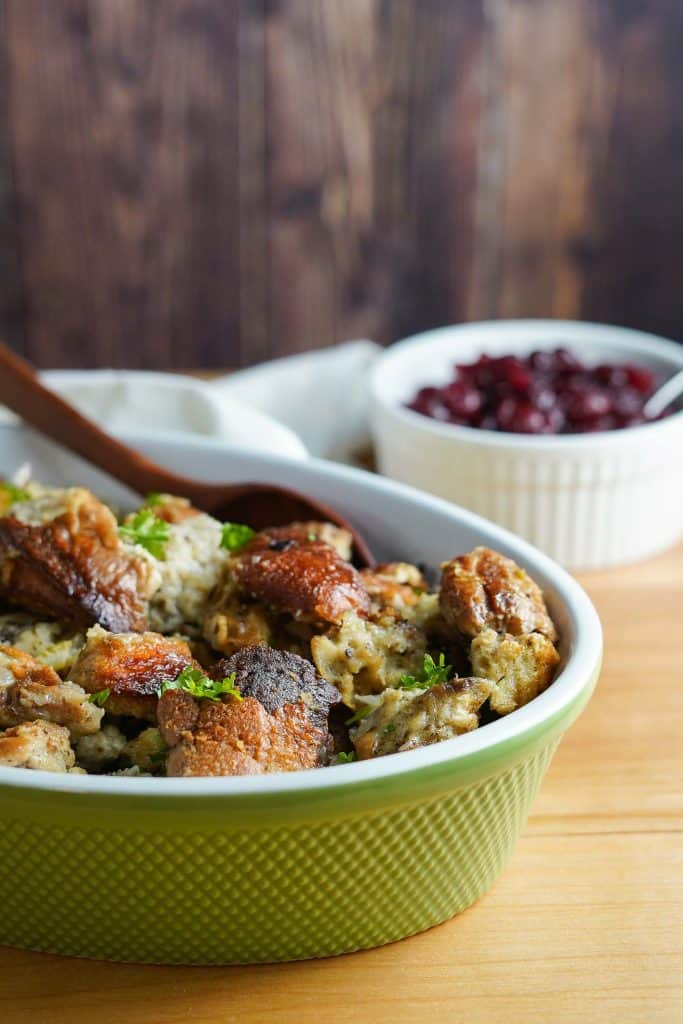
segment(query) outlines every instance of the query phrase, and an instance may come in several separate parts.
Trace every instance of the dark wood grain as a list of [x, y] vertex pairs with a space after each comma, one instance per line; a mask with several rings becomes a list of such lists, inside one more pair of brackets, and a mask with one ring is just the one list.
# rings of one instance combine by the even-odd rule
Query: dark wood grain
[[510, 316], [567, 316], [613, 321], [678, 336], [683, 330], [681, 289], [683, 208], [677, 197], [683, 170], [683, 6], [674, 0], [292, 0], [0, 0], [0, 259], [0, 332], [42, 365], [235, 366], [365, 335], [385, 343], [410, 332], [448, 321]]
[[603, 72], [609, 94], [609, 141], [593, 164], [590, 184], [595, 227], [578, 257], [585, 286], [581, 311], [584, 316], [658, 331], [679, 338], [683, 338], [683, 295], [680, 284], [683, 279], [683, 204], [680, 199], [683, 176], [683, 65], [680, 54], [683, 41], [683, 5], [674, 0], [660, 0], [649, 4], [611, 0], [600, 7], [601, 16], [595, 26], [597, 45], [604, 56]]
[[22, 207], [19, 229], [25, 279], [27, 352], [42, 364], [135, 366], [224, 365], [233, 361], [238, 350], [239, 310], [236, 82], [237, 7], [208, 0], [120, 0], [116, 4], [105, 0], [9, 0], [6, 4], [11, 79], [11, 109], [16, 185]]
[[268, 251], [269, 225], [268, 170], [268, 153], [266, 135], [265, 0], [240, 0], [238, 88], [239, 148], [239, 225], [240, 341], [239, 364], [258, 363], [277, 353], [277, 345], [271, 346], [269, 303], [270, 273]]
[[281, 351], [292, 352], [330, 344], [337, 339], [343, 280], [354, 271], [364, 233], [372, 221], [373, 171], [369, 98], [374, 52], [374, 0], [359, 0], [343, 6], [329, 0], [298, 3], [294, 0], [282, 0], [267, 5], [265, 61], [266, 65], [269, 216], [270, 329]]
[[4, 8], [0, 5], [0, 329], [4, 337], [17, 351], [24, 352], [24, 331], [23, 284], [20, 267], [17, 226], [17, 214], [14, 189], [8, 91], [9, 87], [8, 58]]
[[[464, 319], [472, 288], [478, 212], [477, 196], [481, 179], [481, 128], [485, 89], [485, 22], [483, 5], [477, 0], [453, 4], [446, 0], [432, 0], [412, 6], [411, 22], [399, 4], [388, 5], [385, 13], [395, 22], [391, 28], [392, 50], [403, 47], [398, 61], [386, 53], [383, 63], [395, 72], [394, 93], [387, 96], [379, 118], [391, 117], [391, 107], [405, 107], [401, 132], [394, 127], [395, 160], [392, 211], [380, 200], [388, 217], [379, 233], [391, 232], [401, 259], [394, 280], [386, 334], [388, 341], [420, 329]], [[384, 193], [384, 153], [377, 152], [377, 188], [380, 198]]]

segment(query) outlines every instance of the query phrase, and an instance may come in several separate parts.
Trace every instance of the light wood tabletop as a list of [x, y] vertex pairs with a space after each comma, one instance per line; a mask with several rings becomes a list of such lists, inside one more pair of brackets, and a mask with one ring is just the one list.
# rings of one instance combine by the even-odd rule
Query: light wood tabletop
[[490, 894], [463, 915], [424, 934], [384, 948], [324, 961], [246, 968], [177, 968], [141, 967], [77, 961], [5, 949], [0, 951], [0, 1020], [5, 1024], [252, 1024], [303, 1024], [322, 1021], [385, 1024], [404, 1022], [500, 1024], [678, 1024], [683, 1015], [683, 547], [641, 565], [581, 577], [605, 624], [606, 651], [603, 674], [591, 704], [560, 746], [509, 868]]

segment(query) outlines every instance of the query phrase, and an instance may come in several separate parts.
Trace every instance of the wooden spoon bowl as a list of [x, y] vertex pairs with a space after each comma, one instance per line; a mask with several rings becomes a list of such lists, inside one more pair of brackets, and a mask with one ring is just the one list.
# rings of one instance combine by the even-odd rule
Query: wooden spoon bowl
[[364, 539], [348, 521], [328, 506], [296, 491], [264, 482], [248, 482], [236, 484], [204, 483], [167, 470], [111, 436], [55, 393], [42, 385], [33, 366], [0, 343], [0, 402], [40, 432], [143, 496], [151, 492], [165, 492], [185, 497], [196, 507], [223, 521], [246, 523], [256, 529], [287, 524], [293, 521], [320, 520], [331, 522], [349, 531], [353, 538], [355, 564], [362, 566], [373, 566], [374, 559]]

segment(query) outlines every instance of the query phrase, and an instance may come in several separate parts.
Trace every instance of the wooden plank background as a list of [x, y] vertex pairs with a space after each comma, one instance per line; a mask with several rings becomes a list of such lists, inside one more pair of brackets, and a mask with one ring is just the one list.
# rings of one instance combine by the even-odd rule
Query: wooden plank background
[[675, 0], [228, 0], [0, 0], [0, 334], [42, 366], [231, 367], [363, 335], [386, 343], [406, 333], [449, 321], [506, 316], [564, 316], [613, 321], [677, 336], [683, 333], [683, 204], [679, 195], [683, 172], [683, 4]]

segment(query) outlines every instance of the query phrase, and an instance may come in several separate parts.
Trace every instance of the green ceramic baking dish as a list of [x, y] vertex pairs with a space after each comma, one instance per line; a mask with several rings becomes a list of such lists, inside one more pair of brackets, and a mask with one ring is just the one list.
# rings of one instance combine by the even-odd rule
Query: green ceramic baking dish
[[[482, 542], [514, 557], [541, 583], [562, 636], [562, 669], [550, 688], [520, 711], [455, 740], [378, 760], [292, 774], [226, 779], [164, 779], [64, 776], [10, 769], [0, 769], [0, 943], [63, 954], [139, 962], [216, 964], [273, 961], [325, 956], [388, 943], [425, 929], [459, 913], [485, 893], [504, 869], [526, 820], [532, 800], [562, 736], [588, 701], [599, 672], [602, 642], [598, 616], [581, 588], [553, 562], [510, 534], [455, 506], [370, 474], [322, 462], [240, 453], [212, 440], [191, 441], [166, 434], [126, 437], [154, 458], [207, 479], [258, 479], [285, 483], [330, 502], [362, 528], [378, 555], [433, 564]], [[0, 472], [7, 473], [29, 460], [38, 479], [84, 484], [119, 503], [132, 498], [116, 484], [16, 425], [0, 425]]]

